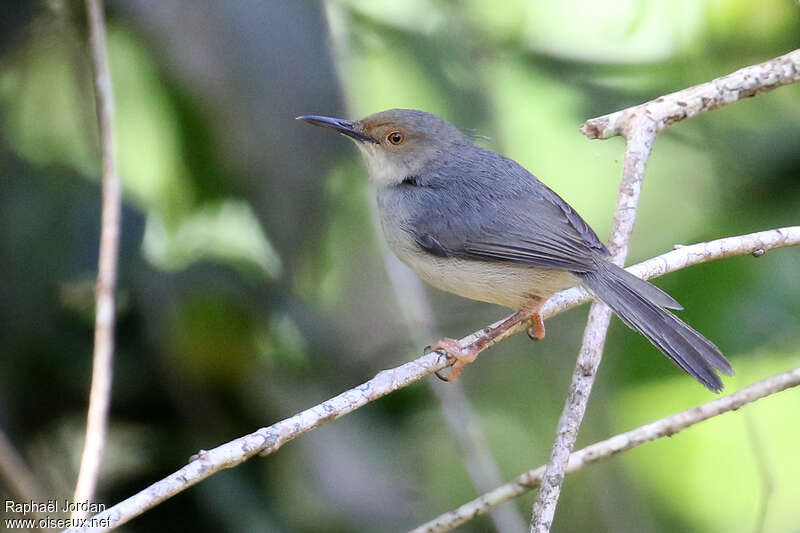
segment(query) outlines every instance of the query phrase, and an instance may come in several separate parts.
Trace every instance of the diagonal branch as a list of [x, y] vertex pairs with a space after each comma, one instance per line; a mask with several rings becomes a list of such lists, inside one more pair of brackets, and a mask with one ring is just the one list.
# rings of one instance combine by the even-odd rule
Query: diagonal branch
[[[620, 265], [624, 263], [636, 216], [638, 201], [647, 163], [657, 134], [673, 123], [754, 95], [800, 80], [800, 49], [761, 64], [744, 68], [728, 75], [657, 99], [650, 102], [595, 119], [589, 120], [581, 129], [588, 138], [608, 138], [619, 134], [626, 138], [626, 152], [620, 188], [609, 245], [613, 262]], [[600, 302], [596, 302], [591, 308], [568, 396], [558, 424], [545, 476], [532, 509], [531, 533], [548, 533], [552, 525], [570, 454], [575, 444], [601, 358], [612, 310]]]
[[[714, 400], [693, 408], [683, 411], [591, 445], [571, 454], [566, 472], [573, 473], [589, 465], [612, 457], [620, 453], [654, 440], [671, 436], [698, 423], [790, 388], [800, 385], [800, 368], [795, 368], [756, 383], [729, 395]], [[545, 473], [545, 465], [523, 473], [513, 480], [477, 498], [414, 529], [409, 533], [439, 533], [451, 530], [489, 511], [495, 506], [508, 501], [540, 486]]]
[[[583, 339], [566, 402], [557, 426], [556, 437], [553, 443], [545, 477], [533, 505], [532, 514], [531, 533], [546, 533], [550, 531], [565, 474], [565, 470], [582, 422], [601, 359], [607, 332], [612, 315], [611, 308], [597, 300], [592, 306], [588, 317]], [[655, 138], [655, 130], [649, 120], [641, 115], [637, 115], [628, 134], [626, 155], [623, 167], [623, 174], [608, 248], [611, 253], [611, 261], [620, 266], [624, 265], [628, 250], [628, 245], [634, 226], [641, 189], [647, 163]]]
[[[110, 521], [108, 526], [73, 528], [71, 532], [105, 531], [119, 526], [195, 484], [220, 471], [237, 465], [258, 454], [267, 455], [277, 451], [283, 444], [357, 409], [394, 391], [407, 386], [451, 364], [443, 353], [431, 352], [398, 367], [380, 372], [372, 379], [337, 396], [268, 427], [263, 428], [210, 450], [199, 452], [186, 466], [92, 518], [96, 525], [103, 519]], [[655, 277], [696, 264], [729, 257], [751, 254], [761, 256], [768, 250], [800, 245], [800, 226], [793, 226], [681, 247], [629, 268], [632, 273], [648, 278]], [[555, 294], [542, 309], [543, 318], [549, 318], [590, 300], [588, 293], [579, 287]], [[460, 340], [465, 345], [481, 334], [482, 329]], [[523, 331], [530, 325], [523, 324], [508, 333], [504, 338]]]
[[[95, 78], [95, 98], [99, 125], [103, 168], [101, 229], [96, 292], [95, 327], [92, 376], [87, 421], [86, 437], [73, 501], [78, 504], [91, 502], [94, 498], [107, 430], [107, 419], [111, 395], [115, 316], [115, 293], [117, 273], [121, 209], [121, 187], [116, 165], [116, 149], [113, 127], [114, 105], [106, 39], [106, 35], [102, 0], [86, 0], [90, 36], [89, 41]], [[72, 514], [72, 518], [85, 518], [87, 512], [77, 511]]]
[[658, 134], [670, 124], [725, 105], [789, 84], [800, 81], [800, 49], [799, 49], [757, 65], [748, 66], [720, 78], [675, 92], [646, 103], [589, 120], [581, 127], [581, 131], [590, 139], [607, 139], [618, 135], [627, 136], [626, 132], [635, 116], [645, 115], [653, 122]]

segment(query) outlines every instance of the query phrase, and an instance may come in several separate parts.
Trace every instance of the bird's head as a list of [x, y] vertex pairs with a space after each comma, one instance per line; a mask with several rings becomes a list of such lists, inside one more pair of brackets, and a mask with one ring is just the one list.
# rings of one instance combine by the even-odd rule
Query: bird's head
[[391, 186], [399, 184], [405, 179], [417, 175], [453, 147], [470, 141], [461, 131], [445, 120], [437, 116], [423, 111], [404, 109], [393, 109], [373, 114], [356, 121], [313, 115], [304, 115], [297, 118], [318, 126], [331, 128], [354, 140], [366, 163], [371, 181], [379, 186]]

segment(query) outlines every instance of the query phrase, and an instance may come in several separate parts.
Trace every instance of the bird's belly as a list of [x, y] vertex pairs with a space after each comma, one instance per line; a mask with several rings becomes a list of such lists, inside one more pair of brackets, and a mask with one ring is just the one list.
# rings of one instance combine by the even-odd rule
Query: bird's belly
[[574, 275], [567, 271], [526, 266], [509, 263], [500, 263], [454, 258], [441, 258], [422, 252], [406, 250], [407, 253], [398, 253], [398, 257], [416, 272], [418, 276], [435, 287], [472, 299], [493, 303], [515, 309], [520, 309], [534, 297], [548, 298], [557, 291], [577, 285], [581, 282]]

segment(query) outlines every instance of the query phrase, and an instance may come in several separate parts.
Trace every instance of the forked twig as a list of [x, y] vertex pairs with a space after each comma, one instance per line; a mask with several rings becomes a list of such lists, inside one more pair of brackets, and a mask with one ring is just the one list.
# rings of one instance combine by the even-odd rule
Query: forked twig
[[[580, 130], [591, 139], [623, 135], [626, 139], [626, 153], [617, 205], [609, 245], [613, 262], [623, 265], [636, 216], [638, 200], [647, 163], [657, 134], [673, 123], [769, 90], [800, 80], [800, 49], [758, 65], [749, 66], [721, 78], [667, 95], [647, 103], [587, 121]], [[545, 476], [532, 509], [531, 533], [548, 533], [552, 525], [570, 454], [574, 446], [600, 362], [611, 314], [609, 307], [598, 302], [592, 305], [567, 399], [558, 423]]]

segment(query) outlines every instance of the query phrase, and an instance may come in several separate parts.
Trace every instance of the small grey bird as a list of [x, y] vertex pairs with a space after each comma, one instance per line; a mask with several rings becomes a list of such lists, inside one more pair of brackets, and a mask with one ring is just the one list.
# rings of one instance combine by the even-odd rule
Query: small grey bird
[[714, 344], [664, 308], [683, 309], [678, 302], [658, 288], [607, 261], [609, 253], [594, 231], [563, 199], [515, 161], [474, 144], [471, 138], [442, 118], [419, 110], [390, 109], [356, 121], [311, 115], [297, 117], [311, 124], [334, 129], [354, 140], [365, 161], [371, 182], [377, 187], [377, 200], [384, 234], [392, 251], [425, 281], [441, 289], [469, 298], [513, 308], [517, 313], [467, 346], [446, 337], [432, 347], [444, 351], [456, 359], [449, 379], [457, 379], [465, 365], [470, 362], [498, 336], [519, 322], [531, 320], [534, 325], [528, 335], [541, 340], [546, 333], [539, 311], [546, 300], [557, 291], [581, 284], [608, 305], [626, 325], [643, 335], [678, 366], [716, 393], [724, 387], [715, 369], [732, 376], [733, 367]]

